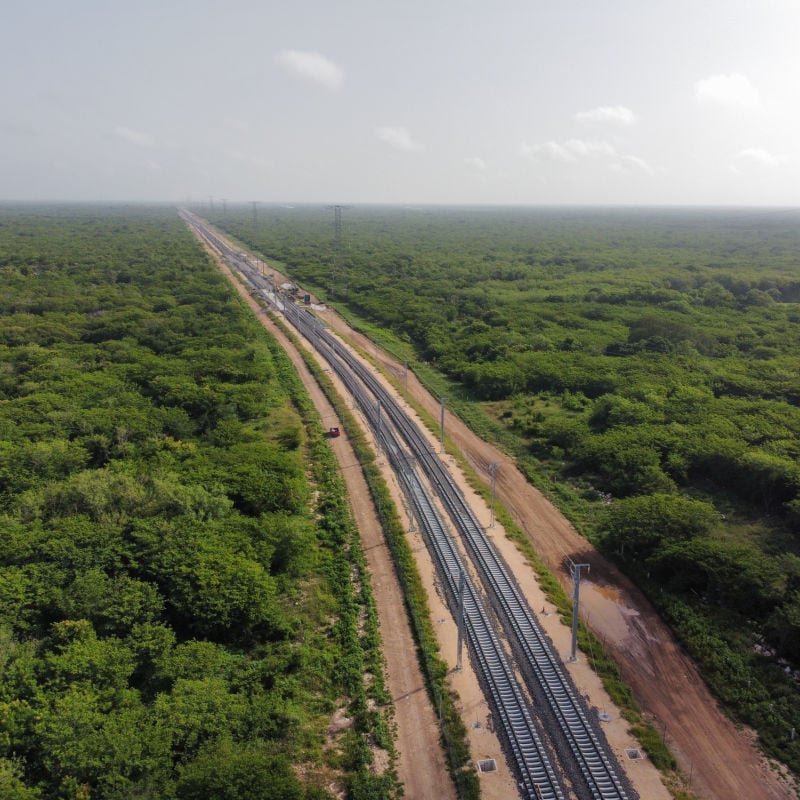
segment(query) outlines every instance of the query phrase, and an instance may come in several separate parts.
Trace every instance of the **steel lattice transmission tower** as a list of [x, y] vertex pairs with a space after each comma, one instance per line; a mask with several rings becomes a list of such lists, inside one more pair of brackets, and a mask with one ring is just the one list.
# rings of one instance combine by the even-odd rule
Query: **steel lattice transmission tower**
[[343, 269], [342, 220], [342, 211], [350, 206], [342, 205], [335, 205], [327, 207], [333, 209], [334, 213], [334, 236], [333, 259], [330, 292], [332, 297], [337, 291], [338, 272]]

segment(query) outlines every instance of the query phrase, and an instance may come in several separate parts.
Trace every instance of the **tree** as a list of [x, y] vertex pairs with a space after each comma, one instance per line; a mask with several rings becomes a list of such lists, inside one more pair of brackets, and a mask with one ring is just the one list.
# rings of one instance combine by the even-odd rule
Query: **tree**
[[592, 428], [598, 431], [603, 431], [618, 427], [627, 427], [654, 422], [658, 421], [658, 413], [648, 404], [638, 400], [616, 395], [604, 395], [595, 401], [589, 421]]
[[209, 743], [201, 749], [196, 758], [183, 768], [176, 789], [178, 800], [302, 800], [304, 793], [298, 780], [285, 757], [270, 753], [263, 744], [245, 745], [235, 744], [227, 738]]
[[134, 625], [152, 623], [160, 619], [164, 606], [164, 601], [155, 585], [125, 575], [112, 579], [102, 571], [95, 569], [80, 573], [64, 591], [62, 607], [65, 617], [73, 619], [84, 618], [90, 620], [100, 634], [128, 634]]
[[[37, 716], [35, 731], [37, 738], [37, 760], [43, 770], [46, 783], [53, 787], [81, 786], [103, 787], [98, 793], [99, 797], [120, 798], [132, 796], [131, 786], [146, 775], [154, 776], [170, 771], [169, 752], [161, 730], [150, 721], [135, 692], [126, 691], [117, 695], [113, 706], [89, 685], [71, 685], [59, 694], [51, 694]], [[47, 796], [57, 796], [54, 791]]]
[[572, 456], [584, 470], [597, 474], [599, 486], [617, 496], [644, 494], [665, 493], [674, 489], [674, 484], [662, 468], [657, 438], [653, 436], [662, 437], [663, 432], [652, 427], [639, 426], [635, 428], [615, 428], [603, 434], [587, 438]]
[[127, 687], [136, 665], [134, 653], [124, 641], [111, 637], [99, 640], [89, 620], [56, 622], [52, 627], [51, 648], [44, 659], [42, 672], [48, 686], [54, 689], [65, 689], [70, 686], [80, 685], [91, 686], [106, 697]]
[[691, 539], [709, 533], [720, 519], [712, 504], [675, 495], [655, 494], [616, 500], [605, 514], [601, 523], [605, 545], [611, 549], [622, 551], [627, 555], [642, 557], [649, 555], [664, 543]]
[[26, 785], [24, 781], [21, 768], [19, 764], [4, 758], [0, 758], [0, 796], [6, 800], [38, 800], [41, 796], [39, 791]]
[[205, 677], [201, 679], [177, 679], [171, 692], [159, 694], [154, 704], [155, 725], [168, 737], [173, 758], [184, 764], [194, 759], [203, 745], [225, 736], [241, 736], [245, 729], [245, 721], [248, 709], [246, 698], [240, 694], [231, 692], [223, 678]]
[[769, 611], [778, 602], [782, 589], [782, 576], [776, 566], [751, 545], [746, 543], [734, 543], [701, 535], [691, 539], [664, 541], [648, 560], [648, 564], [671, 588], [684, 592], [692, 590], [721, 605], [725, 605], [740, 612], [756, 616]]
[[236, 551], [213, 527], [190, 523], [166, 531], [167, 540], [154, 555], [154, 559], [147, 567], [147, 573], [159, 586], [174, 624], [180, 632], [221, 641], [250, 641], [255, 634], [270, 636], [280, 625], [280, 614], [277, 603], [275, 581], [266, 568], [252, 557]]
[[780, 653], [796, 661], [800, 659], [800, 591], [795, 590], [785, 598], [783, 602], [773, 611], [767, 621], [767, 628], [770, 639], [777, 647]]

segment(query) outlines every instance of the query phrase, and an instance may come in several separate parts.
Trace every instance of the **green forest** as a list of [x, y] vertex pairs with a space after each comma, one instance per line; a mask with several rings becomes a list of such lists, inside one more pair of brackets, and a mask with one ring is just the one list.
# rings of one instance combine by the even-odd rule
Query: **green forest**
[[[376, 751], [394, 752], [376, 617], [364, 561], [338, 472], [314, 411], [288, 360], [238, 299], [172, 209], [132, 207], [2, 207], [0, 211], [0, 796], [14, 800], [103, 798], [325, 800], [335, 785], [354, 800], [393, 797], [397, 790], [392, 767], [380, 775], [372, 766]], [[335, 712], [353, 720], [335, 736], [328, 729]]]
[[341, 237], [337, 239], [330, 208], [265, 207], [254, 217], [247, 208], [211, 215], [212, 220], [346, 313], [412, 365], [434, 390], [444, 392], [470, 422], [514, 453], [533, 481], [544, 487], [581, 530], [625, 569], [649, 595], [702, 668], [706, 680], [733, 716], [757, 728], [764, 750], [800, 773], [800, 424], [800, 216], [796, 210], [677, 209], [345, 208]]

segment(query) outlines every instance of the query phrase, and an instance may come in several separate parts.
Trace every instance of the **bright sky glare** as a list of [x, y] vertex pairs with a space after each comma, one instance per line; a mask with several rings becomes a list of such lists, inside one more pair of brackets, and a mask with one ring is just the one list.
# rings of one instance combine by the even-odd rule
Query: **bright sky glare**
[[365, 0], [284, 2], [270, 0], [141, 0], [133, 4], [104, 0], [43, 0], [5, 4], [0, 31], [0, 200], [207, 201], [210, 196], [237, 201], [388, 203], [676, 204], [799, 205], [800, 176], [800, 4], [795, 0], [605, 0], [495, 0]]

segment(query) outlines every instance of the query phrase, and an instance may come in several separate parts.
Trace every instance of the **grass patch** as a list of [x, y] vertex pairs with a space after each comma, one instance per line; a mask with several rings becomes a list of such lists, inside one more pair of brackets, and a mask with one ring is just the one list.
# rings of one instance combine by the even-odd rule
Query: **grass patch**
[[[654, 725], [643, 716], [630, 688], [623, 679], [616, 664], [597, 637], [580, 622], [578, 634], [578, 643], [595, 673], [601, 678], [604, 688], [630, 726], [630, 733], [636, 737], [652, 762], [664, 775], [666, 784], [676, 800], [692, 800], [693, 796], [685, 790], [683, 778], [677, 770], [677, 762]], [[554, 605], [565, 625], [571, 623], [572, 603], [554, 573], [546, 567], [528, 538], [504, 507], [496, 499], [495, 504], [496, 518], [536, 574], [538, 582], [550, 603]], [[446, 435], [445, 440], [447, 452], [455, 458], [470, 485], [487, 503], [491, 501], [490, 490]], [[430, 431], [438, 432], [438, 422], [423, 408], [406, 394], [407, 401]], [[475, 404], [462, 400], [456, 404], [449, 403], [449, 409], [456, 414], [462, 406], [470, 407], [475, 417]], [[385, 378], [390, 381], [399, 393], [404, 391], [393, 375], [382, 371]], [[380, 369], [379, 364], [366, 353], [359, 349], [359, 354]], [[435, 382], [440, 386], [446, 379]], [[423, 381], [429, 392], [431, 387]], [[350, 340], [351, 346], [358, 347]]]
[[471, 763], [467, 732], [458, 710], [458, 696], [447, 684], [447, 665], [440, 656], [425, 590], [396, 507], [371, 450], [364, 440], [357, 422], [337, 392], [333, 384], [314, 359], [281, 320], [273, 315], [275, 322], [296, 346], [304, 361], [338, 414], [362, 470], [379, 516], [401, 586], [427, 689], [440, 720], [441, 735], [449, 769], [459, 797], [463, 800], [477, 800], [480, 796], [480, 784]]

